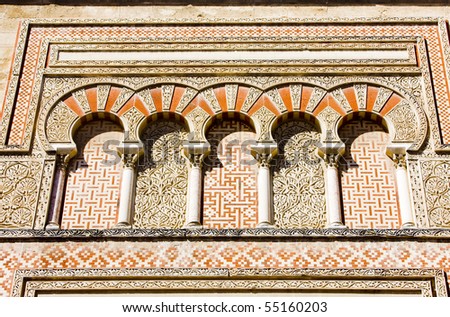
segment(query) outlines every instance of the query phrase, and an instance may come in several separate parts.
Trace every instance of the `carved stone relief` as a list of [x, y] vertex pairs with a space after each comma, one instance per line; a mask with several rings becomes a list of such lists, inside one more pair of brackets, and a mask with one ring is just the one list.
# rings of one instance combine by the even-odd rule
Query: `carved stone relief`
[[338, 137], [336, 134], [336, 128], [338, 120], [342, 117], [340, 115], [337, 111], [330, 107], [326, 107], [318, 116], [318, 118], [322, 123], [323, 121], [323, 125], [326, 129], [323, 138], [329, 141], [334, 141], [338, 139]]
[[275, 118], [276, 117], [274, 113], [266, 108], [267, 107], [262, 107], [252, 115], [252, 119], [254, 119], [259, 129], [257, 127], [258, 141], [269, 140], [270, 138], [270, 124]]
[[47, 137], [49, 142], [70, 142], [70, 127], [71, 123], [75, 121], [78, 116], [61, 101], [51, 112], [47, 121], [46, 130]]
[[409, 176], [412, 196], [412, 200], [414, 205], [414, 211], [415, 221], [418, 228], [427, 228], [429, 227], [427, 211], [425, 200], [425, 194], [422, 179], [420, 172], [420, 168], [419, 163], [417, 159], [413, 159], [409, 156], [407, 163], [407, 168]]
[[385, 116], [389, 118], [395, 127], [395, 134], [393, 140], [396, 141], [408, 141], [412, 142], [416, 139], [417, 131], [416, 122], [416, 118], [413, 111], [410, 105], [405, 101], [403, 101]]
[[68, 292], [76, 292], [99, 291], [107, 292], [113, 290], [117, 292], [129, 293], [138, 290], [149, 293], [173, 290], [184, 292], [201, 289], [217, 293], [235, 292], [237, 290], [247, 290], [251, 289], [257, 292], [273, 290], [301, 293], [322, 293], [332, 291], [344, 293], [384, 293], [388, 294], [394, 292], [401, 294], [406, 290], [420, 296], [428, 297], [437, 296], [447, 297], [446, 279], [443, 271], [435, 269], [291, 269], [199, 269], [192, 268], [182, 269], [168, 268], [162, 269], [104, 269], [50, 270], [46, 269], [32, 270], [16, 270], [11, 296], [36, 296], [43, 291], [61, 294]]
[[0, 162], [0, 228], [31, 228], [33, 224], [41, 179], [42, 164], [35, 161], [24, 161], [20, 162]]
[[320, 134], [312, 124], [302, 121], [292, 121], [283, 124], [276, 129], [274, 133], [274, 138], [278, 144], [280, 153], [276, 158], [273, 174], [274, 220], [277, 227], [282, 228], [321, 228], [325, 226], [326, 222], [326, 215], [324, 174], [320, 159], [315, 154], [317, 143], [320, 142]]
[[158, 121], [153, 123], [147, 128], [141, 138], [145, 146], [145, 152], [139, 163], [136, 190], [136, 196], [134, 222], [134, 227], [139, 228], [179, 228], [183, 226], [185, 221], [185, 217], [187, 186], [187, 167], [185, 159], [181, 155], [183, 141], [187, 139], [187, 132], [179, 123]]
[[138, 136], [137, 138], [138, 130], [137, 132], [138, 125], [145, 117], [143, 114], [134, 107], [133, 107], [125, 113], [124, 112], [123, 117], [126, 121], [128, 125], [128, 132], [127, 139], [133, 141], [137, 141]]
[[428, 219], [431, 227], [450, 227], [450, 161], [445, 161], [430, 160], [428, 161], [421, 161], [421, 167], [427, 208], [428, 214]]

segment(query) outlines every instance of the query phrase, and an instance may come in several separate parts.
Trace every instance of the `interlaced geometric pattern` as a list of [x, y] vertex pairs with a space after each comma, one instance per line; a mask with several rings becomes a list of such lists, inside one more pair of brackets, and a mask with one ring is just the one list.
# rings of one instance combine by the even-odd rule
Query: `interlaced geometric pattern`
[[356, 120], [348, 123], [340, 129], [339, 134], [346, 145], [346, 152], [341, 163], [340, 168], [342, 175], [341, 179], [345, 224], [351, 228], [371, 228], [384, 229], [400, 227], [400, 216], [397, 203], [397, 199], [395, 175], [395, 168], [393, 162], [385, 153], [386, 146], [389, 141], [389, 136], [378, 124], [365, 120]]
[[441, 268], [450, 273], [450, 244], [436, 242], [380, 241], [371, 243], [350, 241], [337, 242], [319, 241], [304, 241], [300, 242], [278, 241], [269, 242], [259, 241], [186, 241], [182, 242], [134, 241], [111, 241], [105, 243], [87, 242], [33, 243], [5, 243], [0, 246], [0, 296], [10, 295], [15, 269], [54, 269], [77, 268], [234, 268], [384, 268]]
[[257, 224], [257, 191], [256, 187], [257, 177], [257, 163], [250, 152], [250, 145], [255, 143], [256, 135], [248, 125], [239, 121], [225, 120], [213, 126], [208, 133], [207, 138], [211, 145], [212, 150], [209, 156], [204, 161], [204, 190], [203, 225], [207, 228], [254, 228]]
[[[78, 155], [70, 161], [68, 172], [64, 205], [61, 223], [61, 229], [109, 229], [116, 223], [119, 199], [120, 183], [122, 168], [122, 163], [117, 155], [111, 154], [112, 150], [123, 140], [123, 131], [117, 124], [104, 120], [88, 123], [80, 128], [76, 134], [75, 139], [78, 149]], [[106, 151], [104, 148], [105, 142], [111, 142]]]

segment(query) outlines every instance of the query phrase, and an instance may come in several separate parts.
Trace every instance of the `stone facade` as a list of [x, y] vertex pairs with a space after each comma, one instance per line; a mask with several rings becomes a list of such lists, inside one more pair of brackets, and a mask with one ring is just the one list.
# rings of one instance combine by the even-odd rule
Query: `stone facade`
[[[6, 296], [36, 296], [43, 292], [86, 291], [96, 287], [85, 283], [86, 277], [109, 278], [110, 284], [99, 290], [129, 289], [129, 285], [118, 281], [126, 277], [145, 291], [178, 287], [173, 277], [185, 277], [188, 287], [227, 291], [242, 287], [329, 291], [334, 276], [351, 282], [333, 284], [344, 293], [358, 291], [394, 293], [409, 292], [424, 296], [448, 296], [446, 273], [450, 271], [449, 147], [450, 139], [449, 87], [450, 45], [448, 26], [449, 9], [436, 7], [403, 8], [409, 15], [403, 16], [399, 7], [364, 7], [365, 17], [355, 17], [358, 7], [277, 7], [277, 13], [266, 7], [133, 7], [5, 6], [1, 20], [5, 47], [2, 58], [4, 102], [0, 117], [0, 294]], [[230, 286], [239, 274], [249, 277], [248, 283]], [[216, 275], [218, 283], [193, 280]], [[67, 278], [69, 270], [80, 283], [71, 283]], [[154, 277], [164, 275], [168, 280], [161, 284]], [[131, 269], [124, 277], [119, 268]]]

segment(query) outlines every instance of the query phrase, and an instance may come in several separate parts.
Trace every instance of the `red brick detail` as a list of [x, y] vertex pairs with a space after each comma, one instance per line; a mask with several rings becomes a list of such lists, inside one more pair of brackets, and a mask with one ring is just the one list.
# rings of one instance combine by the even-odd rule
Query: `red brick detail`
[[392, 161], [385, 153], [386, 145], [389, 141], [389, 136], [378, 124], [365, 120], [355, 120], [347, 123], [339, 130], [340, 138], [346, 142], [346, 151], [341, 169], [342, 175], [341, 181], [345, 223], [351, 228], [400, 228], [400, 215], [398, 211], [395, 176], [395, 169]]
[[203, 223], [206, 228], [251, 228], [257, 226], [257, 191], [256, 187], [257, 167], [256, 162], [251, 155], [248, 142], [256, 139], [256, 135], [249, 126], [239, 121], [226, 120], [216, 124], [208, 131], [207, 138], [212, 147], [212, 152], [205, 161], [204, 184]]
[[112, 122], [102, 120], [88, 123], [80, 128], [75, 137], [78, 148], [78, 155], [70, 162], [66, 186], [65, 199], [61, 223], [61, 229], [104, 229], [111, 228], [116, 222], [122, 165], [119, 159], [115, 164], [105, 164], [105, 160], [115, 160], [114, 156], [104, 152], [103, 148], [104, 142], [110, 140], [120, 141], [124, 138], [121, 128]]

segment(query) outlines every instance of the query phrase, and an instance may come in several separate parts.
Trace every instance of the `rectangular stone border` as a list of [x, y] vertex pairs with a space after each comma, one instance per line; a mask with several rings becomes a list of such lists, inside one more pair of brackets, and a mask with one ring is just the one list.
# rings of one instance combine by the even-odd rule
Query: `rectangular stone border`
[[[92, 26], [101, 25], [105, 26], [130, 24], [137, 25], [179, 26], [196, 25], [230, 25], [234, 26], [245, 25], [276, 25], [280, 24], [291, 25], [299, 25], [311, 23], [320, 24], [344, 24], [348, 23], [357, 24], [369, 23], [390, 24], [436, 24], [442, 35], [446, 35], [446, 28], [439, 27], [439, 23], [446, 26], [446, 20], [442, 18], [330, 18], [323, 19], [311, 18], [304, 19], [300, 18], [258, 19], [252, 18], [246, 19], [200, 19], [76, 19], [31, 19], [21, 22], [11, 70], [11, 79], [8, 85], [4, 107], [4, 113], [0, 123], [0, 153], [9, 154], [15, 153], [20, 154], [30, 154], [32, 133], [27, 131], [23, 145], [7, 145], [8, 131], [12, 118], [14, 101], [18, 93], [18, 83], [24, 58], [28, 38], [32, 27], [64, 26], [71, 25], [88, 25]], [[421, 70], [416, 67], [364, 67], [352, 66], [351, 73], [369, 73], [398, 74], [403, 73], [420, 74]], [[42, 67], [46, 62], [48, 43], [43, 41], [41, 49], [42, 54], [39, 58], [39, 65], [33, 90], [40, 88], [44, 74], [53, 76], [60, 73]], [[333, 67], [329, 70], [325, 67], [317, 74], [349, 73], [349, 67]], [[442, 142], [437, 134], [433, 131], [436, 137], [435, 144], [436, 149], [443, 152], [450, 151]], [[34, 112], [38, 102], [39, 94], [35, 93], [31, 102], [32, 114], [30, 120], [34, 122]], [[428, 60], [423, 55], [419, 46], [420, 57], [423, 70], [429, 66], [422, 59]], [[115, 73], [114, 68], [100, 69], [98, 74]], [[87, 76], [86, 72], [79, 68], [77, 72], [68, 72], [74, 75]], [[157, 72], [164, 73], [171, 73], [174, 69], [161, 67]], [[310, 67], [311, 69], [292, 70], [298, 72], [317, 71], [317, 67]], [[154, 68], [144, 68], [139, 71], [148, 75]], [[432, 78], [426, 78], [425, 83], [431, 94], [431, 83], [426, 83]], [[136, 75], [129, 67], [121, 70]], [[437, 122], [437, 114], [433, 110], [432, 120]], [[198, 68], [181, 70], [189, 73]], [[266, 71], [271, 74], [273, 70], [269, 67]], [[276, 73], [279, 73], [275, 66]], [[212, 69], [213, 74], [216, 69]], [[260, 69], [258, 73], [264, 70]], [[95, 75], [95, 72], [89, 74]], [[430, 103], [432, 99], [427, 101]]]
[[17, 270], [15, 274], [11, 296], [20, 297], [34, 297], [42, 293], [60, 295], [70, 293], [112, 293], [116, 294], [133, 292], [148, 293], [206, 293], [210, 292], [221, 293], [253, 293], [275, 292], [284, 293], [338, 292], [365, 294], [384, 293], [393, 295], [398, 294], [416, 294], [425, 297], [448, 297], [445, 274], [442, 270], [432, 269], [277, 269], [202, 269], [176, 268], [164, 269], [160, 268], [152, 269], [99, 269]]
[[[358, 64], [367, 65], [387, 65], [418, 66], [416, 55], [416, 38], [407, 37], [397, 38], [395, 40], [375, 37], [364, 41], [359, 38], [348, 37], [344, 40], [336, 41], [321, 38], [308, 40], [304, 38], [296, 42], [279, 42], [275, 40], [269, 42], [259, 43], [242, 41], [238, 42], [222, 43], [209, 42], [201, 43], [190, 42], [184, 43], [175, 42], [170, 44], [149, 41], [145, 42], [135, 40], [131, 38], [129, 43], [116, 44], [105, 38], [94, 39], [81, 43], [70, 43], [66, 40], [52, 39], [50, 43], [48, 67], [100, 67], [121, 66], [138, 67], [159, 66], [225, 66], [259, 66], [263, 65], [280, 66], [293, 66], [297, 65], [310, 66], [354, 65]], [[396, 59], [376, 59], [346, 60], [342, 62], [338, 60], [288, 60], [278, 61], [256, 60], [252, 61], [246, 60], [230, 60], [217, 62], [213, 60], [191, 61], [187, 60], [179, 61], [125, 61], [83, 61], [63, 61], [59, 60], [60, 51], [79, 52], [112, 51], [146, 51], [150, 52], [159, 51], [195, 51], [204, 49], [215, 51], [256, 50], [264, 51], [281, 49], [286, 50], [356, 50], [405, 50], [408, 54], [408, 59], [404, 60]]]
[[92, 229], [88, 230], [80, 229], [56, 230], [14, 229], [0, 229], [0, 243], [9, 242], [40, 242], [73, 240], [80, 241], [125, 241], [129, 240], [150, 241], [184, 241], [188, 240], [202, 241], [210, 239], [220, 240], [241, 241], [261, 240], [266, 241], [308, 241], [312, 240], [368, 241], [434, 241], [446, 243], [450, 242], [450, 229], [288, 229], [257, 228], [253, 229], [128, 229], [112, 229], [104, 230]]

